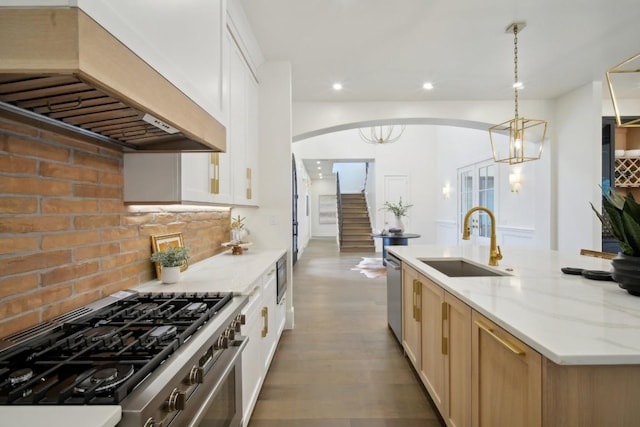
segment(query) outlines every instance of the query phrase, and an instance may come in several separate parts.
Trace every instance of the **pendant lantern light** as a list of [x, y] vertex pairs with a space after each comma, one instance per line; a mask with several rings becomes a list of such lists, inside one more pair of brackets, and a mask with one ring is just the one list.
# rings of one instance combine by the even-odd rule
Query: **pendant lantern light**
[[[503, 163], [516, 164], [539, 159], [541, 155], [547, 127], [547, 122], [542, 120], [519, 117], [518, 92], [523, 87], [518, 78], [518, 34], [525, 26], [525, 22], [516, 22], [507, 27], [506, 32], [514, 34], [514, 97], [515, 115], [513, 119], [489, 128], [489, 132], [494, 161]], [[508, 140], [504, 137], [508, 136]]]

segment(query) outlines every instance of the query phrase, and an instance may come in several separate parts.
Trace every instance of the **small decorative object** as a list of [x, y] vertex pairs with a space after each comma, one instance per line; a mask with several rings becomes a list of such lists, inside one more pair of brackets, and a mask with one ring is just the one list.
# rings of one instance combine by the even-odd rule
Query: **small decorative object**
[[388, 231], [391, 233], [402, 234], [404, 230], [404, 225], [402, 222], [402, 217], [406, 216], [408, 209], [413, 205], [407, 205], [403, 204], [401, 197], [398, 203], [394, 204], [386, 201], [382, 209], [386, 209], [394, 214], [394, 225], [390, 226]]
[[246, 219], [246, 217], [242, 217], [239, 215], [236, 216], [238, 217], [232, 218], [231, 225], [231, 243], [243, 243], [247, 235], [247, 231], [244, 227], [244, 222]]
[[184, 244], [181, 232], [171, 234], [151, 236], [152, 244], [152, 253], [150, 260], [156, 263], [156, 271], [157, 277], [161, 279], [163, 283], [175, 283], [178, 281], [180, 272], [186, 270], [188, 266], [189, 250]]
[[604, 214], [599, 213], [592, 204], [593, 210], [604, 225], [608, 225], [622, 250], [612, 261], [613, 270], [612, 275], [613, 280], [618, 283], [620, 287], [627, 290], [631, 295], [640, 296], [640, 206], [636, 202], [631, 192], [624, 197], [608, 187], [607, 191], [603, 190], [603, 202]]

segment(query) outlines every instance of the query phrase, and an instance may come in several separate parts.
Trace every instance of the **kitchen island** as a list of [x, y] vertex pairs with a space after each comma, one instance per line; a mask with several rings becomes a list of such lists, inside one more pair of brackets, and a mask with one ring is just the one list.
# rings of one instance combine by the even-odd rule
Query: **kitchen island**
[[[499, 267], [488, 267], [489, 248], [474, 246], [447, 247], [435, 245], [389, 246], [388, 250], [403, 261], [403, 328], [403, 344], [408, 356], [448, 425], [528, 425], [635, 426], [640, 424], [640, 409], [632, 396], [640, 396], [640, 299], [629, 294], [611, 281], [594, 281], [560, 272], [562, 267], [573, 267], [591, 270], [611, 270], [610, 260], [584, 256], [519, 248], [505, 248]], [[449, 277], [423, 262], [425, 260], [462, 259], [502, 274], [488, 277]]]

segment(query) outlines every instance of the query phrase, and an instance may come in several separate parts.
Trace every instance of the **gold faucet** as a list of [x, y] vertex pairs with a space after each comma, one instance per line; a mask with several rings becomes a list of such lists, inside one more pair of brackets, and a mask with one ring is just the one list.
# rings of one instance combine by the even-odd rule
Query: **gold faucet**
[[487, 213], [491, 221], [490, 253], [490, 256], [488, 265], [493, 266], [498, 266], [498, 261], [502, 259], [502, 256], [500, 248], [496, 243], [496, 222], [494, 214], [487, 207], [478, 206], [470, 209], [465, 215], [463, 223], [463, 233], [462, 240], [470, 240], [470, 230], [468, 224], [468, 220], [473, 212], [481, 210]]

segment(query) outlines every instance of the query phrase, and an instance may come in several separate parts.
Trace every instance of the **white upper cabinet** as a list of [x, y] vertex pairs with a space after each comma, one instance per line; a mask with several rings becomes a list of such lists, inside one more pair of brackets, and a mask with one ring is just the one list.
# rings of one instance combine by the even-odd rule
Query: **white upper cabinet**
[[245, 60], [243, 54], [229, 33], [229, 109], [228, 144], [230, 153], [233, 177], [233, 198], [235, 204], [244, 205], [258, 205], [257, 183], [258, 179], [258, 85], [251, 69]]
[[187, 5], [183, 2], [150, 0], [77, 0], [78, 6], [210, 114], [223, 124], [227, 124], [225, 105], [224, 47], [226, 30], [226, 0], [190, 0]]

